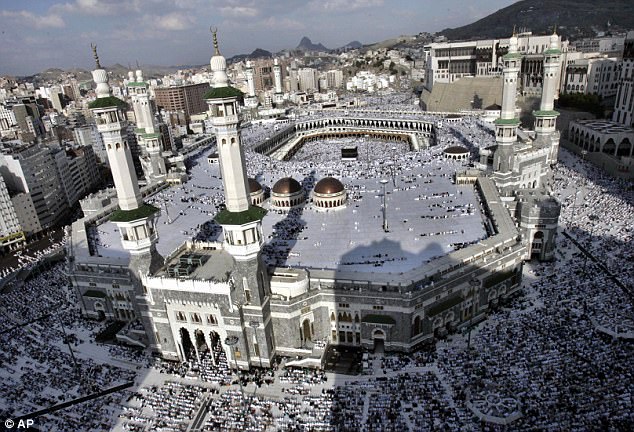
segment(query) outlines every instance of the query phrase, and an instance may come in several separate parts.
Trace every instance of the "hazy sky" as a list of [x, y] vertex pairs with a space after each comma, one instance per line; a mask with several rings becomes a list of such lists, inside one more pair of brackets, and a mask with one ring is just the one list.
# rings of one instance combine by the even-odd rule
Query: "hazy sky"
[[470, 23], [510, 4], [516, 0], [196, 0], [0, 0], [0, 75], [12, 74], [19, 75], [32, 74], [51, 67], [66, 68], [78, 67], [89, 68], [93, 66], [90, 42], [97, 43], [102, 65], [137, 63], [159, 65], [201, 64], [208, 62], [212, 52], [209, 25], [218, 26], [221, 52], [228, 57], [262, 48], [273, 52], [297, 46], [302, 36], [308, 36], [315, 43], [322, 42], [327, 48], [336, 48], [354, 40], [364, 43], [376, 42], [402, 34], [415, 34], [421, 31], [433, 32]]

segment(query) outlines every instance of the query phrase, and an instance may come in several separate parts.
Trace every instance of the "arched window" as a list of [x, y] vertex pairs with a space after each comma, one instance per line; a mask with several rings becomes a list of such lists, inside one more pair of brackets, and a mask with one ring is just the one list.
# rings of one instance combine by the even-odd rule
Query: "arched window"
[[116, 150], [119, 150], [121, 148], [121, 144], [120, 143], [116, 143], [115, 146]]

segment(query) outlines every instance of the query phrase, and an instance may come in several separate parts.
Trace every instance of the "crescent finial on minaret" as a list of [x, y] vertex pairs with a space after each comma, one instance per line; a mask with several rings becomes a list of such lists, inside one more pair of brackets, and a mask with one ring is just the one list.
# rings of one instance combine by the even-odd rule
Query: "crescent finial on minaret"
[[557, 24], [555, 23], [554, 27], [553, 34], [558, 34], [556, 33], [557, 31]]
[[92, 43], [91, 42], [91, 46], [97, 69], [101, 69], [101, 64], [100, 66], [99, 58], [97, 52], [97, 45]]
[[213, 37], [214, 55], [220, 56], [219, 46], [218, 48], [217, 31], [218, 31], [216, 27], [211, 27], [210, 25], [210, 32], [212, 33]]

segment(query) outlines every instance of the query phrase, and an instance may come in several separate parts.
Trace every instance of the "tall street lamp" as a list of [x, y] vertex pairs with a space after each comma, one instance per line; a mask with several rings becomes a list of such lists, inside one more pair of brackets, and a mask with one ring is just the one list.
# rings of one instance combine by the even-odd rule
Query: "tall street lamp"
[[471, 302], [468, 329], [468, 350], [470, 351], [471, 336], [472, 326], [472, 319], [475, 312], [474, 291], [480, 286], [480, 282], [477, 278], [473, 277], [469, 282], [470, 288], [470, 298]]
[[383, 226], [384, 232], [388, 232], [387, 210], [386, 195], [386, 190], [385, 186], [387, 183], [389, 181], [385, 179], [381, 179], [380, 182], [382, 184], [383, 200]]
[[588, 254], [590, 254], [592, 242], [593, 240], [593, 234], [595, 225], [595, 221], [599, 219], [599, 217], [594, 214], [589, 214], [588, 219], [592, 222], [591, 224], [590, 233], [590, 237], [588, 241], [585, 246], [586, 250], [584, 254], [585, 258], [584, 259], [584, 275], [587, 274], [587, 264]]
[[396, 150], [397, 150], [396, 146], [393, 146], [392, 149], [392, 174], [393, 186], [396, 187], [396, 183], [395, 179], [396, 173]]
[[[237, 344], [239, 340], [237, 336], [232, 335], [225, 338], [225, 344], [229, 346], [231, 350], [232, 356], [233, 357], [236, 369], [236, 377], [237, 375], [240, 391], [243, 399], [243, 409], [246, 409], [246, 399], [241, 380], [238, 367], [237, 359], [235, 355], [235, 350], [234, 348]], [[245, 416], [245, 423], [246, 421], [246, 414]]]

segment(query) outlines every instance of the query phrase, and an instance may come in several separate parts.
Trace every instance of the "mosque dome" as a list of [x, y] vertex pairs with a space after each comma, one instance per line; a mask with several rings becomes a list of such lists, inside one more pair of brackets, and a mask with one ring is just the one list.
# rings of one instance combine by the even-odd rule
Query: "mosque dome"
[[251, 194], [256, 193], [262, 190], [262, 187], [260, 183], [256, 180], [252, 178], [248, 178], [248, 181], [249, 191]]
[[302, 187], [298, 181], [290, 177], [286, 177], [277, 181], [273, 187], [272, 191], [274, 194], [278, 194], [282, 195], [287, 194], [293, 194], [301, 191]]
[[317, 182], [314, 188], [314, 193], [325, 195], [330, 194], [334, 194], [342, 192], [344, 189], [344, 185], [337, 179], [333, 177], [326, 177]]
[[252, 205], [257, 205], [257, 206], [261, 205], [264, 200], [264, 191], [260, 183], [256, 180], [252, 178], [248, 178], [248, 185], [249, 193]]
[[227, 67], [226, 60], [223, 55], [215, 55], [211, 57], [210, 61], [211, 71], [213, 72], [218, 71], [222, 71], [226, 70]]

